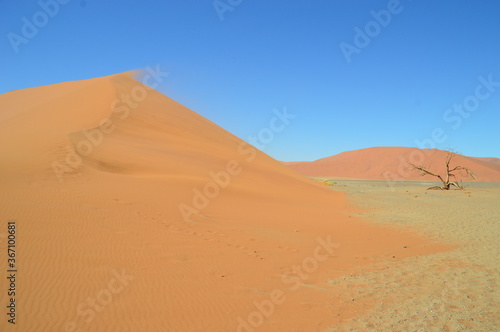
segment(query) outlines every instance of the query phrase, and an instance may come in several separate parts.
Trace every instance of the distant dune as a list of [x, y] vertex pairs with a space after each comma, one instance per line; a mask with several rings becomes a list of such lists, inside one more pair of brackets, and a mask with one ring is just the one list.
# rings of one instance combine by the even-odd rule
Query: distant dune
[[[285, 162], [289, 167], [306, 176], [317, 176], [351, 178], [373, 180], [437, 180], [431, 176], [421, 177], [419, 171], [412, 171], [409, 166], [410, 162], [427, 166], [433, 172], [441, 173], [445, 171], [444, 161], [449, 152], [435, 149], [422, 149], [402, 147], [375, 147], [345, 152], [329, 157], [310, 162]], [[453, 160], [451, 165], [461, 165], [474, 171], [476, 175], [476, 181], [485, 182], [500, 182], [500, 159], [494, 158], [480, 158], [463, 156], [459, 155]], [[468, 179], [463, 181], [472, 181]]]
[[[124, 74], [15, 91], [0, 96], [0, 172], [1, 228], [7, 230], [7, 220], [15, 220], [18, 226], [19, 279], [17, 331], [244, 331], [259, 327], [259, 331], [324, 330], [344, 319], [356, 315], [369, 308], [362, 303], [342, 303], [335, 294], [344, 290], [330, 287], [329, 279], [348, 274], [358, 266], [445, 250], [450, 247], [431, 242], [419, 235], [376, 225], [347, 214], [352, 211], [343, 193], [335, 192], [304, 177], [192, 111]], [[7, 271], [5, 255], [0, 261], [1, 271]], [[1, 240], [0, 252], [6, 253], [6, 241]]]
[[476, 157], [475, 159], [481, 160], [484, 161], [493, 163], [500, 164], [500, 158], [486, 157]]

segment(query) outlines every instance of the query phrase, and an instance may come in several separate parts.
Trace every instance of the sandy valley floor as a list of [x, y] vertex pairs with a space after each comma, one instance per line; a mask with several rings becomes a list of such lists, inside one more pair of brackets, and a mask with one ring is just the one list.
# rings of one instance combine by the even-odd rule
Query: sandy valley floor
[[371, 302], [374, 308], [353, 319], [344, 322], [330, 331], [361, 331], [365, 330], [386, 331], [499, 331], [500, 313], [498, 286], [500, 265], [498, 260], [500, 243], [498, 239], [500, 224], [500, 183], [474, 183], [463, 191], [453, 191], [425, 190], [433, 184], [426, 182], [398, 182], [390, 184], [384, 181], [334, 180], [332, 188], [346, 193], [348, 197], [356, 206], [367, 210], [362, 215], [380, 223], [415, 229], [439, 240], [457, 246], [454, 250], [423, 256], [409, 257], [394, 263], [388, 262], [364, 268], [351, 275], [332, 280], [330, 284], [341, 285], [346, 288], [344, 302]]

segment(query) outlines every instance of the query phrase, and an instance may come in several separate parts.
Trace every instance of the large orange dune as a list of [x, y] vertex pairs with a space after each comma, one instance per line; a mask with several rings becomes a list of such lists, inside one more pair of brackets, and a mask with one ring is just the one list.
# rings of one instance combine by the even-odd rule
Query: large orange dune
[[[422, 149], [403, 147], [375, 147], [345, 152], [329, 157], [310, 162], [285, 162], [289, 167], [306, 176], [353, 178], [357, 179], [394, 181], [403, 180], [423, 180], [440, 181], [435, 177], [427, 175], [422, 177], [419, 171], [412, 170], [409, 164], [423, 165], [436, 174], [445, 174], [445, 162], [450, 152], [436, 149]], [[484, 182], [500, 182], [500, 158], [480, 158], [457, 155], [449, 165], [453, 167], [459, 165], [470, 168], [475, 173], [475, 181]], [[463, 172], [458, 174], [458, 180], [474, 181]]]
[[[376, 225], [348, 214], [353, 211], [342, 193], [332, 191], [309, 180], [192, 111], [125, 74], [14, 91], [0, 96], [0, 228], [0, 270], [7, 271], [7, 221], [16, 222], [16, 294], [15, 325], [8, 323], [2, 311], [1, 331], [321, 331], [371, 308], [368, 302], [342, 303], [337, 295], [347, 289], [327, 283], [363, 265], [446, 250], [450, 247], [423, 238], [415, 230], [406, 232]], [[7, 311], [7, 280], [3, 276], [0, 288], [3, 311]]]

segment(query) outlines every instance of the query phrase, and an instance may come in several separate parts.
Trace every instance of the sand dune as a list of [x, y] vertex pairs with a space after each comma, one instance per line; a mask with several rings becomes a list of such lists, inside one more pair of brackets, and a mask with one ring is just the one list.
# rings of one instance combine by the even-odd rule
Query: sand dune
[[[15, 91], [0, 96], [0, 197], [1, 203], [0, 220], [5, 231], [9, 220], [15, 220], [18, 228], [17, 258], [19, 263], [16, 325], [0, 322], [2, 331], [310, 331], [324, 330], [344, 319], [355, 317], [374, 305], [368, 302], [343, 303], [338, 295], [345, 289], [330, 285], [329, 280], [346, 275], [354, 269], [368, 264], [451, 249], [418, 235], [417, 230], [405, 231], [380, 226], [347, 214], [353, 210], [343, 193], [332, 191], [305, 178], [192, 111], [124, 74]], [[7, 242], [1, 239], [0, 252], [5, 253]], [[0, 268], [5, 271], [6, 257], [1, 257]]]
[[[345, 152], [329, 157], [310, 162], [290, 162], [285, 164], [302, 174], [308, 176], [317, 176], [349, 178], [376, 180], [435, 180], [436, 178], [428, 176], [421, 177], [419, 171], [413, 171], [408, 167], [410, 162], [427, 166], [432, 171], [440, 174], [444, 172], [444, 161], [449, 152], [435, 149], [423, 149], [400, 147], [376, 147]], [[483, 182], [500, 182], [500, 166], [496, 158], [477, 158], [458, 155], [453, 161], [453, 165], [461, 165], [472, 169], [476, 175], [476, 181]]]
[[500, 164], [500, 158], [486, 157], [487, 158], [476, 157], [475, 159], [488, 162], [493, 163]]

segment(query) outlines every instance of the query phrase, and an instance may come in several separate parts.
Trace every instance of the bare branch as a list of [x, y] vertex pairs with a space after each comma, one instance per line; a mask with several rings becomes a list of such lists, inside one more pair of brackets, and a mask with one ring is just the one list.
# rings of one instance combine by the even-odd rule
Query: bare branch
[[[466, 167], [460, 166], [456, 166], [456, 167], [449, 171], [449, 173], [456, 171], [461, 171], [461, 170], [466, 172], [468, 177], [469, 176], [473, 178], [474, 179], [475, 179], [475, 175], [473, 171]], [[452, 174], [449, 175], [452, 176]], [[454, 174], [453, 176], [455, 176]]]
[[443, 190], [443, 187], [438, 186], [435, 186], [427, 188], [427, 190]]
[[433, 176], [441, 178], [440, 177], [440, 175], [435, 174], [431, 172], [425, 167], [421, 165], [410, 164], [414, 170], [420, 170], [422, 173], [422, 175], [428, 174]]

